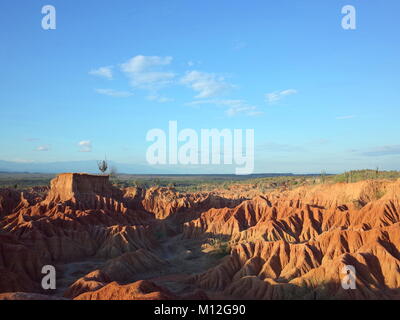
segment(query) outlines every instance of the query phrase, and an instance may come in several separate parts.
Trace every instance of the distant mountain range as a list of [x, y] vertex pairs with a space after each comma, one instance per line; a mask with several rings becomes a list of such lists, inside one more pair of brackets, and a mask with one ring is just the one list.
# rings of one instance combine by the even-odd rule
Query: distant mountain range
[[[0, 173], [32, 173], [53, 174], [69, 172], [99, 173], [96, 160], [80, 161], [48, 162], [16, 162], [0, 160]], [[109, 168], [115, 168], [117, 173], [122, 174], [151, 175], [233, 175], [229, 171], [233, 172], [226, 166], [224, 171], [218, 166], [199, 166], [195, 167], [175, 166], [157, 166], [121, 163], [108, 160]], [[283, 176], [296, 175], [292, 173], [254, 173], [254, 174], [246, 176], [255, 178], [260, 177]], [[307, 174], [311, 176], [316, 174]]]
[[[77, 172], [98, 173], [97, 164], [96, 160], [90, 161], [82, 161], [60, 162], [50, 162], [46, 163], [42, 162], [13, 162], [0, 160], [0, 172], [13, 172], [20, 173], [18, 172], [35, 173], [50, 173], [73, 172]], [[109, 168], [115, 167], [119, 173], [130, 173], [149, 174], [153, 173], [157, 174], [166, 173], [165, 170], [156, 169], [150, 166], [142, 165], [126, 164], [109, 161]]]

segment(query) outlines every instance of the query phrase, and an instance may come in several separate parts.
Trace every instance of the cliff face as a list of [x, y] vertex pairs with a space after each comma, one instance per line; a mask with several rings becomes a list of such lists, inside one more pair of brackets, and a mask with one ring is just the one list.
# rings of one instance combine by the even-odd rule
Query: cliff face
[[[42, 265], [55, 265], [58, 272], [58, 289], [52, 296], [80, 299], [105, 299], [112, 298], [135, 299], [172, 299], [192, 297], [271, 299], [290, 299], [295, 298], [400, 299], [400, 181], [364, 181], [360, 183], [305, 186], [292, 190], [276, 191], [260, 194], [246, 189], [244, 193], [228, 194], [226, 190], [206, 193], [178, 193], [169, 188], [155, 188], [145, 189], [129, 188], [122, 190], [113, 187], [106, 176], [71, 174], [61, 174], [51, 182], [51, 188], [44, 197], [34, 190], [22, 193], [12, 190], [0, 190], [0, 292], [15, 292], [0, 298], [37, 297], [44, 293], [40, 286]], [[342, 267], [353, 264], [357, 272], [357, 290], [345, 290], [341, 287]]]
[[116, 200], [122, 198], [122, 191], [113, 187], [109, 181], [109, 176], [92, 175], [81, 173], [66, 173], [57, 176], [56, 178], [51, 181], [51, 185], [50, 192], [44, 202], [48, 204], [61, 204], [67, 202], [71, 205], [79, 207], [80, 208], [89, 207], [96, 201], [103, 199], [111, 198]]
[[0, 189], [0, 217], [4, 216], [4, 215], [13, 211], [17, 207], [20, 202], [21, 198], [21, 196], [17, 191], [8, 189]]

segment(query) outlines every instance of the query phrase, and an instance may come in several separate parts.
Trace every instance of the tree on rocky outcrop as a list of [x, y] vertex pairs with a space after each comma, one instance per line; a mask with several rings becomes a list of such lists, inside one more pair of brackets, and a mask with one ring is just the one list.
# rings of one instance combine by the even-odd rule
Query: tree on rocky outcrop
[[97, 164], [98, 164], [98, 168], [100, 171], [101, 172], [104, 174], [107, 170], [108, 169], [108, 165], [107, 160], [101, 160], [103, 161], [98, 161]]

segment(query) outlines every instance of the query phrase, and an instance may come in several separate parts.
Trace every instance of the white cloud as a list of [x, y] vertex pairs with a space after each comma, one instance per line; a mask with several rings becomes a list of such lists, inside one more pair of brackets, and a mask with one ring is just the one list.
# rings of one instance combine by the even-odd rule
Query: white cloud
[[108, 79], [112, 79], [113, 77], [112, 70], [112, 66], [107, 66], [105, 67], [101, 67], [97, 69], [92, 69], [89, 73], [89, 74], [98, 76], [103, 77]]
[[133, 95], [133, 93], [126, 91], [119, 91], [112, 89], [95, 89], [96, 92], [100, 94], [115, 97], [128, 97]]
[[226, 112], [228, 116], [235, 116], [239, 114], [244, 114], [248, 116], [257, 116], [263, 114], [261, 111], [257, 111], [257, 108], [253, 106], [236, 106], [228, 109]]
[[202, 63], [202, 61], [200, 60], [191, 60], [187, 61], [186, 65], [191, 68], [192, 68], [197, 65], [201, 65]]
[[298, 91], [294, 89], [286, 89], [288, 90], [284, 90], [279, 93], [283, 96], [290, 95], [298, 93]]
[[90, 140], [83, 140], [78, 143], [79, 147], [80, 147], [79, 152], [91, 152], [92, 150], [92, 144]]
[[175, 74], [171, 72], [145, 72], [143, 73], [137, 73], [131, 74], [131, 85], [135, 87], [150, 88], [148, 89], [155, 88], [165, 86], [165, 85], [170, 83], [171, 81], [175, 76]]
[[39, 146], [34, 150], [39, 151], [48, 151], [50, 150], [50, 146], [48, 145], [41, 145], [43, 146]]
[[352, 119], [356, 117], [355, 115], [348, 115], [344, 116], [340, 116], [336, 117], [336, 120], [341, 120]]
[[[124, 63], [119, 65], [120, 69], [128, 78], [131, 86], [135, 89], [142, 89], [150, 91], [146, 99], [162, 103], [174, 100], [163, 96], [157, 92], [161, 89], [172, 84], [178, 84], [189, 87], [196, 92], [195, 99], [206, 99], [216, 97], [235, 87], [235, 86], [227, 82], [223, 76], [217, 74], [191, 70], [182, 75], [179, 82], [175, 80], [178, 75], [174, 72], [167, 69], [172, 63], [174, 57], [168, 56], [154, 56], [136, 55]], [[95, 89], [97, 93], [115, 97], [127, 97], [133, 94], [128, 91], [120, 91], [112, 89]], [[113, 78], [112, 66], [91, 70], [90, 74], [96, 75], [111, 79]], [[190, 67], [200, 63], [191, 60], [186, 63]], [[239, 108], [235, 107], [229, 113], [239, 112], [243, 107]]]
[[227, 115], [230, 116], [234, 116], [239, 114], [243, 114], [249, 116], [255, 116], [260, 115], [263, 113], [260, 111], [258, 111], [256, 106], [252, 106], [247, 104], [245, 101], [241, 100], [225, 100], [221, 101], [222, 105], [228, 106], [230, 108], [226, 110]]
[[174, 99], [158, 95], [159, 94], [153, 94], [146, 97], [149, 101], [153, 101], [161, 103], [165, 103], [174, 101]]
[[215, 74], [197, 71], [190, 71], [181, 79], [181, 83], [182, 83], [188, 86], [198, 93], [194, 98], [208, 98], [216, 96], [225, 92], [230, 89], [234, 87], [232, 84], [226, 83], [223, 77]]
[[267, 102], [271, 104], [277, 102], [287, 96], [297, 94], [298, 92], [297, 90], [293, 89], [286, 89], [288, 90], [276, 91], [277, 92], [268, 93], [265, 95]]
[[257, 107], [247, 104], [246, 101], [238, 99], [238, 100], [233, 99], [231, 100], [224, 100], [211, 99], [207, 100], [199, 100], [188, 103], [185, 105], [191, 106], [195, 106], [208, 104], [212, 104], [218, 106], [226, 107], [227, 109], [225, 111], [228, 116], [235, 116], [241, 114], [248, 116], [257, 116], [263, 114], [263, 112], [259, 111]]
[[128, 61], [125, 63], [121, 65], [122, 71], [130, 73], [139, 73], [144, 72], [150, 68], [156, 66], [168, 65], [172, 63], [173, 58], [169, 56], [167, 57], [151, 56], [147, 56], [139, 55], [132, 58]]
[[156, 89], [170, 83], [175, 76], [175, 73], [167, 71], [163, 71], [159, 70], [164, 66], [170, 65], [173, 59], [172, 57], [147, 56], [139, 55], [132, 58], [125, 63], [121, 64], [121, 70], [130, 78], [132, 86], [141, 88], [150, 89]]

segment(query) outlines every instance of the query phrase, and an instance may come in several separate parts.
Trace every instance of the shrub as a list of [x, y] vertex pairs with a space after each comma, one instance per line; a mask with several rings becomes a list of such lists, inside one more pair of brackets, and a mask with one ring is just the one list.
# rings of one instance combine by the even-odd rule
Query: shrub
[[214, 254], [220, 257], [223, 257], [230, 254], [231, 248], [231, 247], [228, 241], [222, 240], [224, 239], [217, 237], [213, 237], [215, 238], [211, 238], [208, 240], [208, 244], [213, 248], [213, 254]]

